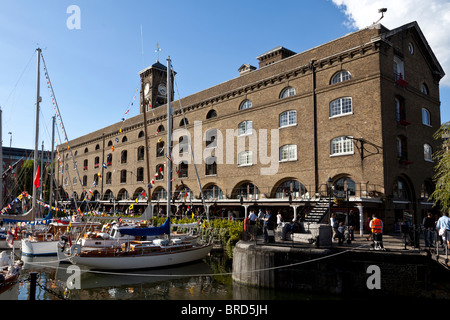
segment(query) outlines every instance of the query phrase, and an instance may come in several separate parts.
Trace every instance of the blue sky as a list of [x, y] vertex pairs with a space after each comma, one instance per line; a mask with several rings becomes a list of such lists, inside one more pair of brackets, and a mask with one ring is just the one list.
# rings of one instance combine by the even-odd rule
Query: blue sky
[[[4, 146], [9, 146], [11, 134], [13, 147], [34, 148], [36, 57], [35, 48], [41, 47], [69, 139], [75, 138], [120, 121], [126, 110], [130, 109], [129, 117], [139, 114], [138, 102], [129, 107], [139, 85], [138, 72], [156, 61], [156, 43], [161, 47], [160, 60], [164, 65], [169, 55], [176, 73], [179, 95], [183, 97], [239, 76], [237, 69], [245, 62], [257, 66], [257, 56], [279, 45], [297, 52], [301, 52], [369, 25], [380, 17], [376, 8], [387, 7], [388, 11], [381, 22], [391, 29], [408, 22], [417, 21], [434, 51], [434, 42], [440, 55], [435, 52], [446, 72], [450, 74], [450, 67], [446, 69], [449, 44], [448, 36], [435, 39], [443, 25], [450, 17], [449, 1], [430, 0], [427, 4], [435, 2], [442, 6], [436, 9], [445, 21], [434, 18], [420, 20], [415, 0], [374, 0], [364, 5], [364, 0], [281, 0], [277, 1], [235, 0], [146, 1], [142, 0], [116, 1], [98, 0], [94, 1], [18, 0], [12, 1], [0, 0], [0, 104], [3, 121], [2, 133]], [[54, 114], [52, 102], [42, 72], [41, 97], [41, 125], [39, 142], [44, 141], [46, 151], [51, 147], [51, 119]], [[441, 82], [441, 122], [450, 121], [450, 83], [448, 74]], [[80, 8], [80, 29], [68, 29], [66, 22], [71, 15], [66, 9], [73, 4]], [[402, 11], [402, 22], [396, 17], [395, 6], [398, 2], [411, 11]]]

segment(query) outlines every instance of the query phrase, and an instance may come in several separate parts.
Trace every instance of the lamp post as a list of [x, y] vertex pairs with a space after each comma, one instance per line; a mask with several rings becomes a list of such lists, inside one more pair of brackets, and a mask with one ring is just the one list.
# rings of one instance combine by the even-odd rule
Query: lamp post
[[331, 177], [329, 177], [326, 183], [327, 187], [327, 192], [329, 200], [329, 214], [331, 220], [331, 199], [332, 191], [331, 193], [332, 185], [332, 181]]

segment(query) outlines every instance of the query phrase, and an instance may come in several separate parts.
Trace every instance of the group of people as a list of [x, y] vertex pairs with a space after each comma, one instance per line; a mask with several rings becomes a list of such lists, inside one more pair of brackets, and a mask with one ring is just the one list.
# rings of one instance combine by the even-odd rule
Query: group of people
[[426, 247], [434, 247], [433, 242], [434, 244], [434, 235], [436, 230], [438, 231], [438, 235], [445, 244], [446, 241], [448, 246], [450, 243], [450, 220], [448, 212], [443, 212], [443, 215], [437, 220], [432, 216], [430, 211], [428, 211], [426, 216], [423, 221], [425, 244]]
[[257, 231], [258, 221], [262, 224], [263, 235], [264, 239], [264, 243], [271, 243], [275, 242], [274, 233], [275, 228], [281, 224], [283, 220], [282, 218], [281, 211], [278, 211], [276, 216], [273, 215], [271, 209], [260, 209], [257, 215], [254, 210], [250, 210], [249, 219], [250, 231], [251, 237], [251, 241], [255, 239]]

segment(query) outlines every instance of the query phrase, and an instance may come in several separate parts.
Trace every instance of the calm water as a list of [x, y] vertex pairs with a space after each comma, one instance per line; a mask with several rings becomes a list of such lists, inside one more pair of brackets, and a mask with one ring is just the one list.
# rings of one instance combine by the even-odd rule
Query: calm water
[[[202, 261], [172, 268], [121, 272], [96, 272], [81, 268], [80, 289], [67, 289], [67, 280], [73, 274], [67, 270], [70, 264], [57, 262], [56, 256], [42, 257], [29, 257], [21, 256], [24, 263], [21, 276], [21, 280], [29, 278], [29, 272], [39, 272], [39, 285], [36, 289], [36, 300], [60, 300], [64, 297], [69, 300], [271, 300], [280, 299], [284, 300], [295, 299], [305, 300], [314, 299], [312, 295], [293, 292], [251, 288], [233, 283], [231, 277], [231, 260], [227, 259], [221, 254], [214, 253], [209, 257]], [[29, 300], [29, 283], [25, 281], [16, 285], [0, 295], [0, 300]]]

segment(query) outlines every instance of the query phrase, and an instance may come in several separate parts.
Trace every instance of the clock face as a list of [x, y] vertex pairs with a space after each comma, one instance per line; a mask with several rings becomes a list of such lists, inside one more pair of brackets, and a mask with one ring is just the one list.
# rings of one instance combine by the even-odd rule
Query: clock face
[[150, 90], [150, 84], [148, 83], [145, 84], [144, 93], [145, 97], [148, 97]]
[[162, 95], [166, 95], [166, 86], [164, 84], [160, 84], [158, 87], [158, 92]]

